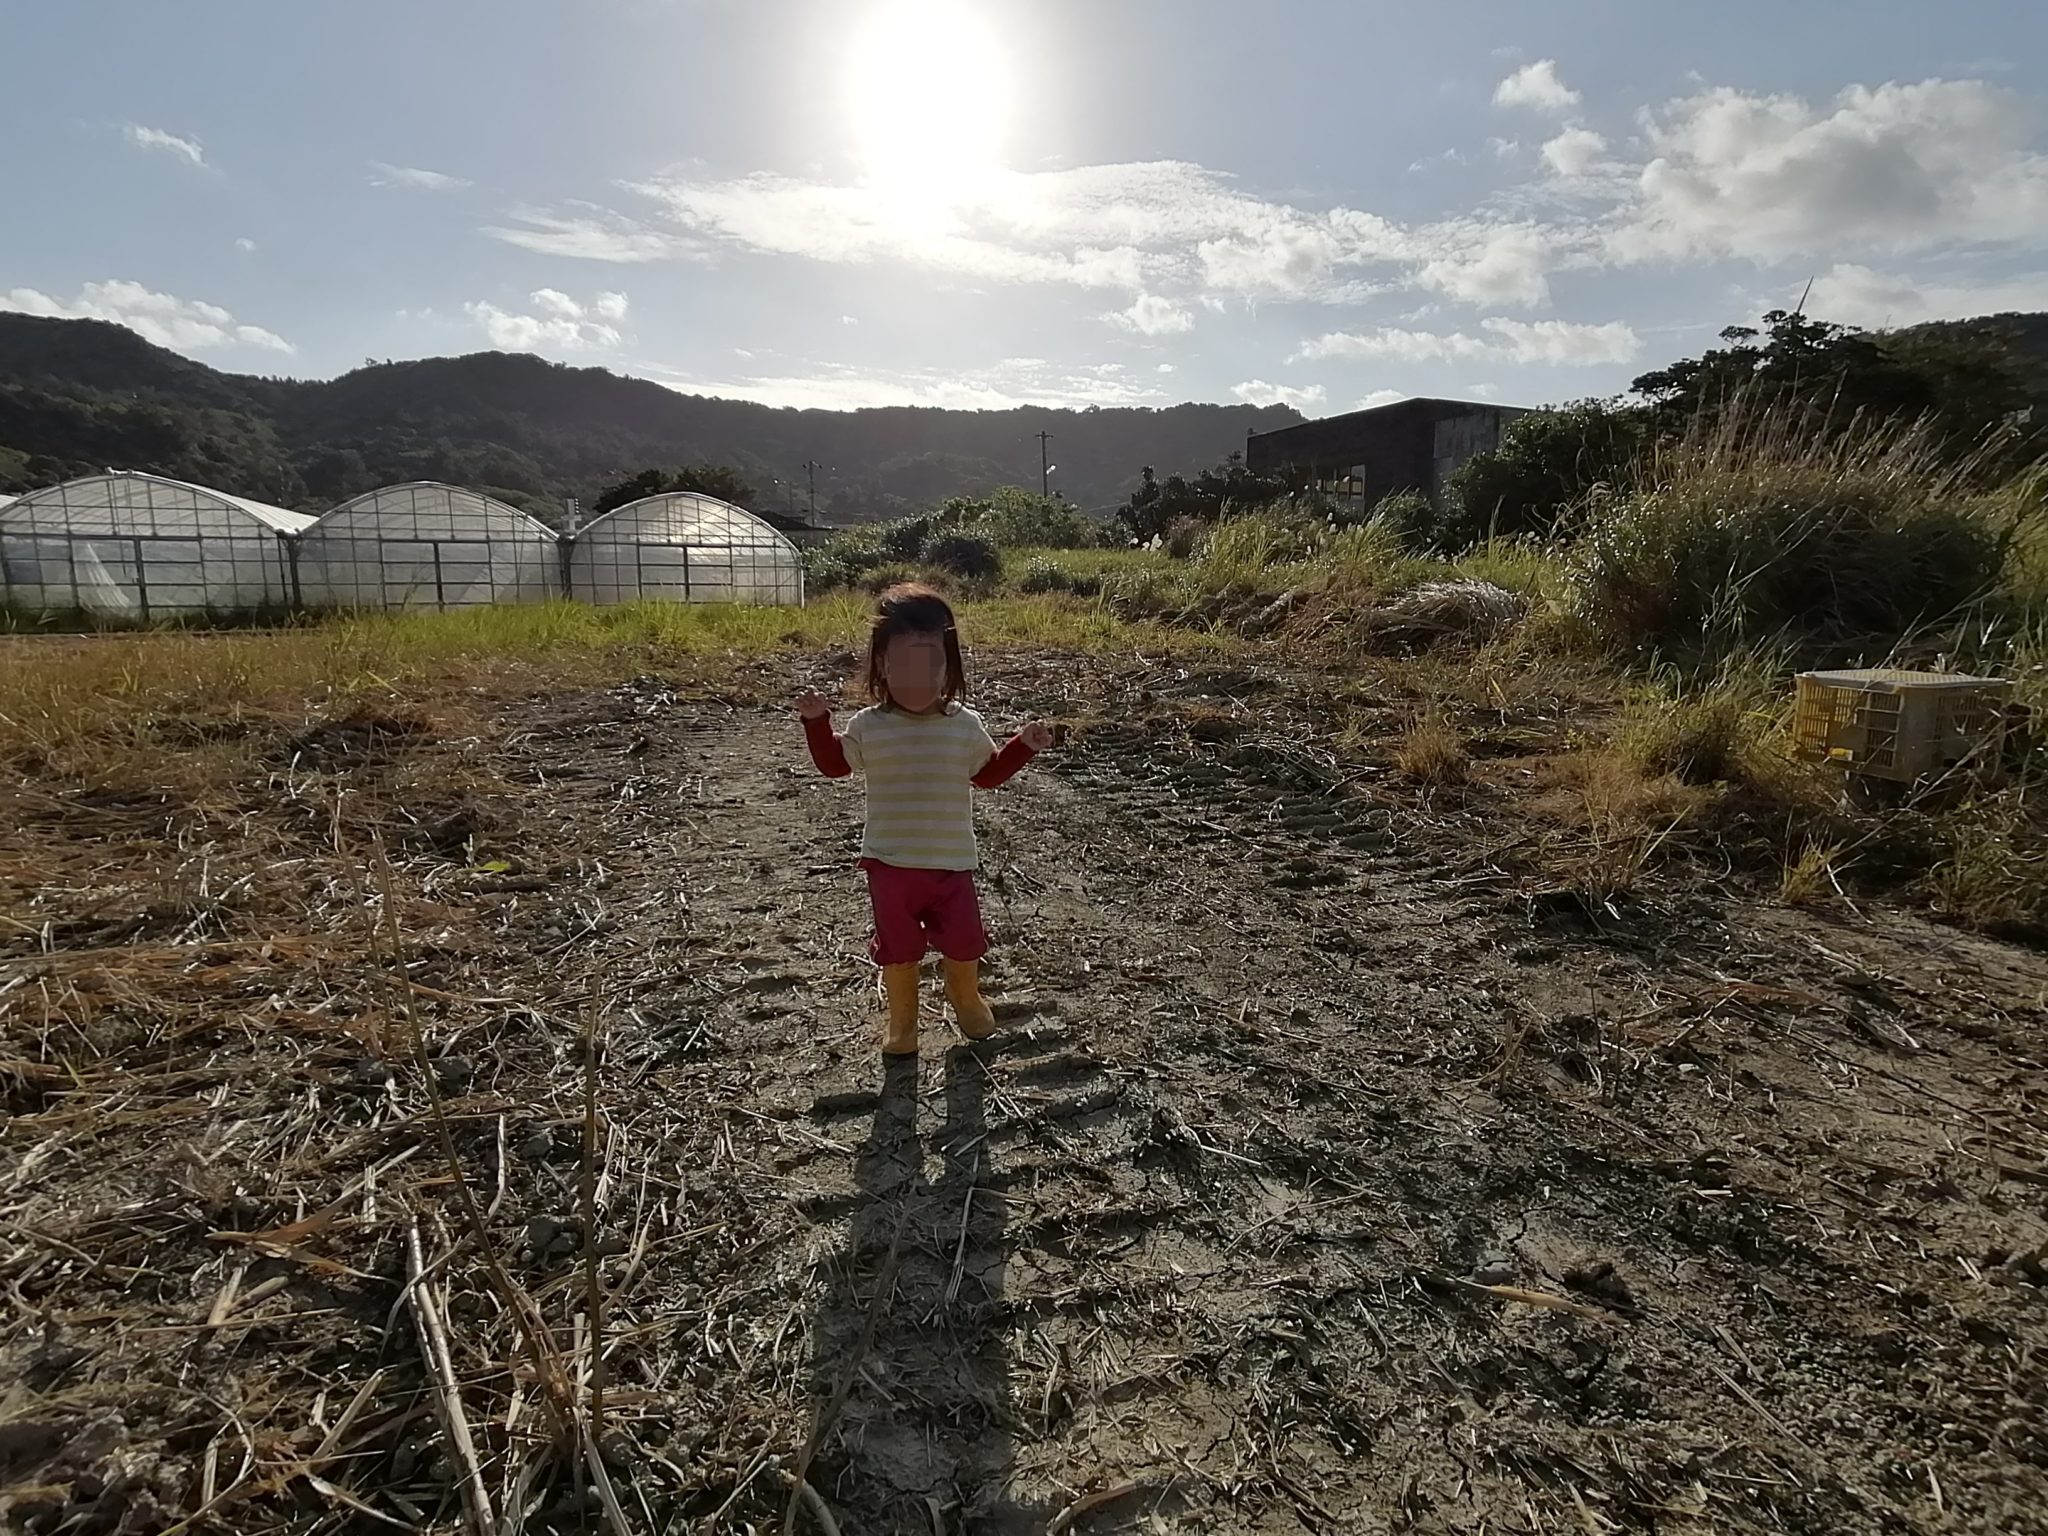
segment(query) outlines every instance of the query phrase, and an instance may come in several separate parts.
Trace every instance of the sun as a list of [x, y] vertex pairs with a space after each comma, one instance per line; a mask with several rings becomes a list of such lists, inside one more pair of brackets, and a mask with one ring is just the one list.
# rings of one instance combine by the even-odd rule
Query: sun
[[861, 33], [851, 56], [851, 101], [857, 149], [869, 183], [905, 209], [939, 213], [983, 185], [996, 169], [1010, 97], [1007, 62], [997, 36], [978, 7], [965, 0], [889, 0]]

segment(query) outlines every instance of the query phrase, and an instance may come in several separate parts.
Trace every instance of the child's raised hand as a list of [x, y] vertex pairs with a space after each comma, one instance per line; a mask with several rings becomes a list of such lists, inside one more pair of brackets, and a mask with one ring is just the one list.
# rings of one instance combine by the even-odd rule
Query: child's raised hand
[[799, 697], [796, 703], [797, 712], [805, 721], [827, 717], [831, 712], [830, 702], [824, 695], [815, 691], [808, 691]]
[[1034, 720], [1028, 724], [1020, 731], [1019, 736], [1030, 750], [1035, 753], [1046, 751], [1054, 744], [1054, 734], [1050, 727], [1043, 722]]

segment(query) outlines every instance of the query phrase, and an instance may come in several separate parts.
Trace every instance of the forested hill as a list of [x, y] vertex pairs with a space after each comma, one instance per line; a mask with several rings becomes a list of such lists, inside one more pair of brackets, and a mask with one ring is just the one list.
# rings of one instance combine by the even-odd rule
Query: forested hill
[[358, 492], [405, 479], [435, 479], [476, 486], [549, 516], [569, 494], [589, 499], [607, 482], [641, 469], [702, 460], [735, 466], [761, 491], [758, 505], [781, 508], [815, 461], [821, 516], [848, 521], [892, 515], [952, 494], [1039, 482], [1040, 431], [1051, 432], [1055, 487], [1085, 508], [1120, 503], [1148, 464], [1163, 473], [1199, 469], [1243, 447], [1247, 435], [1301, 421], [1292, 408], [1186, 404], [1160, 409], [798, 410], [682, 394], [648, 381], [503, 352], [370, 365], [325, 382], [226, 374], [154, 345], [112, 323], [0, 314], [0, 492], [114, 467], [155, 472], [294, 507], [323, 508]]

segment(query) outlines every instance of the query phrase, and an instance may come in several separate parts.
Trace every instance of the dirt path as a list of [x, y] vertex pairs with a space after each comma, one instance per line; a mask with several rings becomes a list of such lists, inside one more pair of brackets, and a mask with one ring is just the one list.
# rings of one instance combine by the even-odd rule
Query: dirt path
[[[515, 711], [464, 758], [498, 780], [486, 814], [514, 869], [439, 879], [425, 854], [402, 863], [407, 886], [461, 917], [412, 975], [455, 1002], [437, 1014], [482, 1072], [462, 1143], [544, 1310], [574, 1297], [578, 1007], [593, 969], [608, 999], [604, 1173], [620, 1471], [658, 1528], [776, 1529], [807, 1435], [820, 1428], [808, 1476], [847, 1532], [1042, 1532], [1075, 1501], [1128, 1488], [1069, 1528], [1270, 1533], [1380, 1531], [2048, 1531], [2048, 1047], [2048, 962], [1885, 912], [1814, 918], [1671, 886], [1607, 911], [1534, 890], [1516, 855], [1528, 829], [1498, 823], [1482, 798], [1425, 800], [1317, 759], [1272, 677], [1017, 662], [987, 708], [1000, 724], [1042, 707], [1087, 719], [1072, 744], [984, 803], [985, 895], [1004, 1033], [976, 1048], [933, 1021], [920, 1063], [885, 1069], [874, 1049], [854, 789], [810, 774], [787, 715], [757, 703], [685, 702], [652, 681]], [[350, 1383], [387, 1350], [398, 1250], [376, 1245], [326, 1297], [349, 1322], [307, 1349], [302, 1376]], [[394, 1083], [382, 1108], [342, 1111], [343, 1132], [421, 1138], [418, 1099]], [[16, 1117], [8, 1158], [56, 1133], [59, 1101], [39, 1098]], [[365, 1462], [357, 1490], [421, 1487], [434, 1470]], [[1222, 729], [1217, 717], [1255, 696], [1279, 728]], [[196, 1229], [142, 1262], [216, 1258]], [[254, 1335], [201, 1375], [254, 1373]], [[25, 1207], [14, 1219], [76, 1246], [81, 1232]], [[534, 1528], [575, 1528], [567, 1490]]]
[[[2048, 1492], [2038, 1255], [2043, 1240], [2039, 1029], [2047, 966], [1905, 920], [1822, 926], [1784, 914], [1638, 913], [1609, 934], [1538, 914], [1472, 840], [1381, 796], [1330, 792], [1321, 774], [1255, 744], [1224, 753], [1140, 725], [1105, 726], [985, 805], [989, 906], [1010, 1030], [978, 1051], [934, 1027], [920, 1071], [884, 1074], [874, 1053], [854, 852], [858, 791], [817, 781], [795, 760], [787, 721], [748, 712], [685, 730], [664, 765], [705, 797], [645, 854], [689, 889], [686, 953], [732, 955], [761, 1003], [724, 1058], [751, 1075], [756, 1113], [803, 1110], [821, 1143], [780, 1160], [804, 1218], [763, 1263], [808, 1270], [812, 1396], [854, 1383], [818, 1461], [817, 1482], [858, 1529], [928, 1530], [931, 1504], [985, 1530], [1035, 1530], [1079, 1492], [1139, 1481], [1181, 1529], [1280, 1531], [1572, 1522], [1806, 1529], [2026, 1528]], [[1257, 679], [1144, 678], [1205, 706]], [[1472, 1283], [1533, 1290], [1577, 1310], [1499, 1300]], [[894, 1244], [894, 1284], [874, 1300]]]

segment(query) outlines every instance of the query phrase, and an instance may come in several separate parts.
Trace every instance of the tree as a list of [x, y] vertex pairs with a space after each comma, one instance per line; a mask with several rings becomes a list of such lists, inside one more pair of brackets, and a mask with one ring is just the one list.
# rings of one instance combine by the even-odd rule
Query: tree
[[2025, 367], [2000, 340], [1984, 335], [1933, 332], [1873, 333], [1775, 309], [1763, 316], [1763, 329], [1733, 326], [1720, 333], [1725, 346], [1637, 377], [1632, 390], [1650, 404], [1660, 434], [1675, 435], [1735, 409], [1750, 417], [1787, 412], [1810, 419], [1802, 424], [1834, 431], [1857, 419], [1929, 418], [1950, 448], [1966, 451], [2030, 405]]
[[1647, 438], [1644, 412], [1588, 400], [1561, 409], [1532, 412], [1508, 422], [1495, 449], [1475, 455], [1449, 477], [1445, 506], [1433, 541], [1448, 548], [1465, 548], [1494, 535], [1551, 537], [1598, 485], [1613, 486], [1626, 479]]
[[1259, 474], [1246, 467], [1241, 453], [1232, 452], [1219, 466], [1201, 471], [1192, 479], [1175, 474], [1158, 481], [1151, 465], [1143, 468], [1141, 484], [1117, 513], [1118, 521], [1141, 543], [1164, 533], [1168, 527], [1184, 518], [1214, 523], [1229, 513], [1249, 511], [1271, 505], [1298, 488], [1284, 475]]
[[700, 462], [673, 469], [648, 469], [609, 485], [594, 499], [587, 513], [592, 518], [645, 497], [669, 493], [692, 492], [713, 497], [739, 507], [750, 508], [758, 494], [735, 469], [725, 466]]

